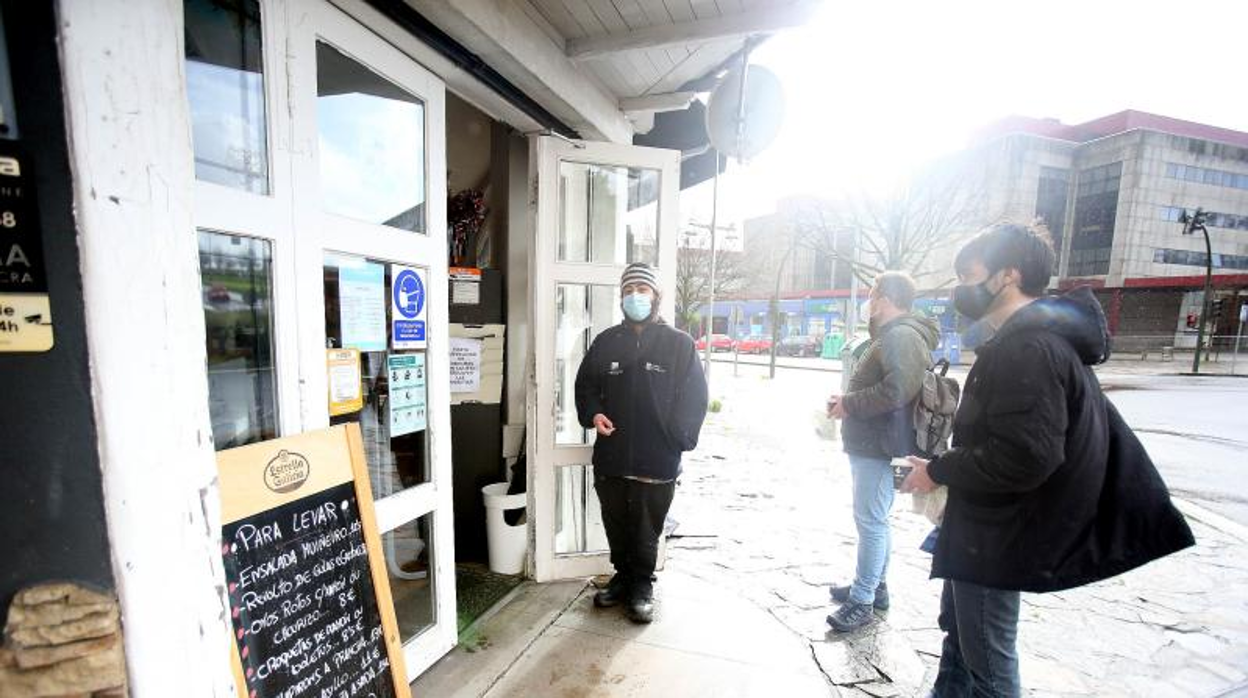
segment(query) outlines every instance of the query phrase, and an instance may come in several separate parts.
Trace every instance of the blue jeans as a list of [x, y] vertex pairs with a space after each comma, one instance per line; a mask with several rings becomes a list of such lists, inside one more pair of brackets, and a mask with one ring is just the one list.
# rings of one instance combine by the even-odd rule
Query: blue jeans
[[938, 673], [932, 696], [939, 698], [1015, 698], [1021, 695], [1021, 690], [1016, 645], [1020, 600], [1019, 592], [994, 589], [966, 582], [945, 580], [938, 624], [945, 633]]
[[854, 518], [858, 534], [856, 574], [849, 595], [850, 602], [862, 604], [873, 604], [876, 589], [885, 576], [889, 559], [891, 540], [888, 516], [894, 499], [892, 471], [888, 460], [849, 454], [852, 473]]

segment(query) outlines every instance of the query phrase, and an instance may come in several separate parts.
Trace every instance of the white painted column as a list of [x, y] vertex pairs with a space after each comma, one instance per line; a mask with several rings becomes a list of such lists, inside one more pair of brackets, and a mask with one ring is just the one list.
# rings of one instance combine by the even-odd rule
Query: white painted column
[[118, 594], [121, 601], [132, 697], [234, 696], [227, 651], [230, 630], [219, 549], [219, 507], [209, 415], [196, 231], [191, 218], [194, 180], [189, 117], [184, 87], [182, 0], [59, 0], [58, 16], [94, 402], [106, 507]]

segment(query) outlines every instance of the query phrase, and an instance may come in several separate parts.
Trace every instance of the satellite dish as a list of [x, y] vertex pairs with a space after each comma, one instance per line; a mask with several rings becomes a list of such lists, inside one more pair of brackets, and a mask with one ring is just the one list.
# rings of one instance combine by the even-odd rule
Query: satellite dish
[[779, 80], [770, 70], [758, 65], [749, 65], [746, 72], [744, 105], [742, 104], [741, 71], [739, 67], [729, 72], [710, 95], [706, 112], [706, 127], [710, 142], [715, 149], [724, 154], [742, 160], [748, 160], [759, 154], [775, 139], [782, 123], [785, 103], [783, 90]]

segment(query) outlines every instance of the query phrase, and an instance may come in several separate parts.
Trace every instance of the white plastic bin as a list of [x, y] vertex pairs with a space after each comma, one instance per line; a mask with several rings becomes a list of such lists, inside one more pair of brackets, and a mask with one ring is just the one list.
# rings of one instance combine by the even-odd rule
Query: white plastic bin
[[486, 510], [486, 515], [489, 567], [493, 572], [504, 574], [519, 574], [523, 572], [527, 540], [525, 522], [515, 526], [507, 525], [503, 511], [525, 507], [527, 503], [527, 493], [507, 495], [509, 485], [505, 483], [496, 483], [482, 488]]

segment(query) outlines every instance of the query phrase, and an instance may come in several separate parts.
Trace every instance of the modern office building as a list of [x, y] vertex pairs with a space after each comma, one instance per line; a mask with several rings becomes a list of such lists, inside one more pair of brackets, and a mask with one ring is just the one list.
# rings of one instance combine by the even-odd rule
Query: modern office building
[[990, 173], [991, 195], [1007, 219], [1043, 218], [1053, 234], [1060, 258], [1054, 284], [1060, 289], [1086, 284], [1097, 288], [1120, 351], [1151, 346], [1193, 347], [1202, 303], [1206, 253], [1202, 235], [1183, 236], [1182, 211], [1207, 210], [1215, 296], [1222, 313], [1207, 319], [1209, 329], [1225, 345], [1236, 331], [1242, 291], [1248, 287], [1248, 133], [1130, 110], [1071, 126], [1052, 119], [1008, 117], [982, 130], [967, 151]]

